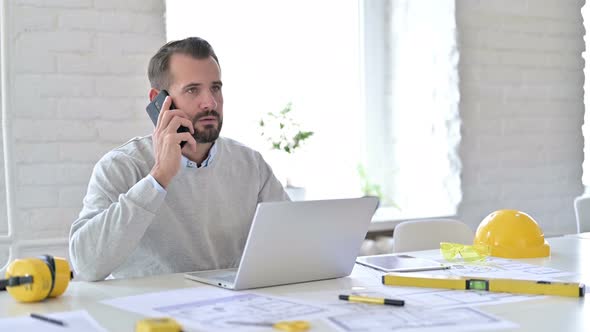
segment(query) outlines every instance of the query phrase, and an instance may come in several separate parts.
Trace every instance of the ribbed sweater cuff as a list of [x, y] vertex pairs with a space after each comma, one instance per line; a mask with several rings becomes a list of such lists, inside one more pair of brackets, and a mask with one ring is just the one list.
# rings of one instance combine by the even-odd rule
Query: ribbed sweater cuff
[[167, 192], [162, 192], [155, 188], [151, 181], [146, 177], [138, 182], [128, 191], [127, 196], [130, 199], [137, 205], [142, 207], [149, 212], [154, 213], [158, 210], [165, 198]]

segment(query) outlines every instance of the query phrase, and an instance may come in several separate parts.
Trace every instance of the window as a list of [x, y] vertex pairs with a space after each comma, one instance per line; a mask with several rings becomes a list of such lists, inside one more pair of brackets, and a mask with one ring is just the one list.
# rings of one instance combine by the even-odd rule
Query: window
[[[458, 116], [457, 58], [454, 34], [454, 6], [452, 1], [420, 1], [415, 4], [408, 1], [311, 0], [291, 1], [254, 0], [250, 1], [191, 1], [167, 0], [167, 38], [171, 40], [197, 35], [210, 41], [220, 59], [224, 84], [225, 112], [223, 135], [239, 140], [263, 153], [280, 179], [284, 181], [286, 174], [307, 188], [307, 199], [349, 197], [363, 195], [362, 184], [382, 193], [382, 206], [398, 205], [388, 210], [395, 218], [407, 218], [454, 214], [460, 197], [457, 159], [454, 150], [458, 140], [458, 121], [449, 129], [448, 116]], [[259, 134], [258, 121], [267, 112], [280, 110], [290, 101], [303, 129], [315, 131], [300, 152], [290, 159], [273, 152]]]
[[[390, 209], [392, 215], [398, 218], [418, 218], [454, 215], [461, 197], [460, 186], [460, 164], [458, 154], [458, 146], [460, 137], [458, 68], [458, 53], [455, 32], [454, 1], [423, 0], [419, 1], [399, 0], [395, 1], [364, 1], [364, 29], [366, 111], [369, 126], [374, 130], [368, 130], [367, 168], [375, 183], [379, 183], [386, 201], [393, 202], [398, 208]], [[379, 72], [387, 73], [379, 77]]]
[[[356, 170], [364, 137], [363, 115], [360, 105], [358, 6], [357, 0], [295, 1], [254, 0], [250, 1], [167, 1], [167, 39], [172, 40], [194, 35], [205, 38], [212, 44], [220, 60], [224, 84], [225, 114], [222, 135], [239, 140], [261, 152], [283, 182], [287, 175], [307, 188], [307, 199], [360, 196], [360, 184]], [[270, 151], [269, 146], [260, 136], [257, 123], [264, 114], [280, 110], [290, 101], [293, 106], [293, 110], [303, 129], [312, 130], [314, 134], [292, 158]]]

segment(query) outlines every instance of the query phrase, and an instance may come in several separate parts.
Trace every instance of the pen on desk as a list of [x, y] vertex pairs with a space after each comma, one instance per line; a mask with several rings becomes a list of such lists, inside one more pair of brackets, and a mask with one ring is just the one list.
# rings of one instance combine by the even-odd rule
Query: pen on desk
[[63, 321], [48, 317], [43, 315], [32, 313], [30, 313], [30, 317], [33, 318], [37, 319], [53, 324], [65, 327], [66, 325]]
[[339, 299], [352, 302], [364, 303], [375, 304], [379, 304], [399, 306], [404, 306], [405, 302], [404, 300], [380, 298], [362, 296], [348, 295], [339, 295]]

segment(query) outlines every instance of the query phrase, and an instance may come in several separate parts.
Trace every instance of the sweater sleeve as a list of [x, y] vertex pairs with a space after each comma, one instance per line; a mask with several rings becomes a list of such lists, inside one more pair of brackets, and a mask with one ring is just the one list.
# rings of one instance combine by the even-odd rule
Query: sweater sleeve
[[125, 156], [106, 155], [94, 168], [83, 203], [83, 208], [77, 220], [72, 224], [69, 239], [69, 247], [70, 257], [77, 277], [83, 280], [93, 281], [104, 279], [126, 260], [137, 247], [146, 230], [151, 223], [158, 209], [164, 200], [166, 193], [158, 191], [147, 178], [142, 178], [133, 185], [131, 178], [138, 178], [137, 172], [129, 161], [125, 161]]

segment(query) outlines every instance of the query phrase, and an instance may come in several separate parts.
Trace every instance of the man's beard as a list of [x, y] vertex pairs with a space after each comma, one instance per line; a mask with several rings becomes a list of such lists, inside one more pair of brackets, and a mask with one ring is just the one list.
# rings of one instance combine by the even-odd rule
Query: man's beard
[[[219, 136], [222, 127], [223, 121], [219, 113], [214, 110], [209, 110], [211, 111], [204, 112], [196, 116], [193, 122], [195, 124], [194, 128], [195, 130], [193, 136], [197, 143], [211, 143], [215, 141]], [[217, 129], [214, 124], [208, 124], [204, 126], [204, 129], [199, 130], [196, 125], [200, 119], [209, 116], [213, 116], [217, 119], [218, 123]]]

